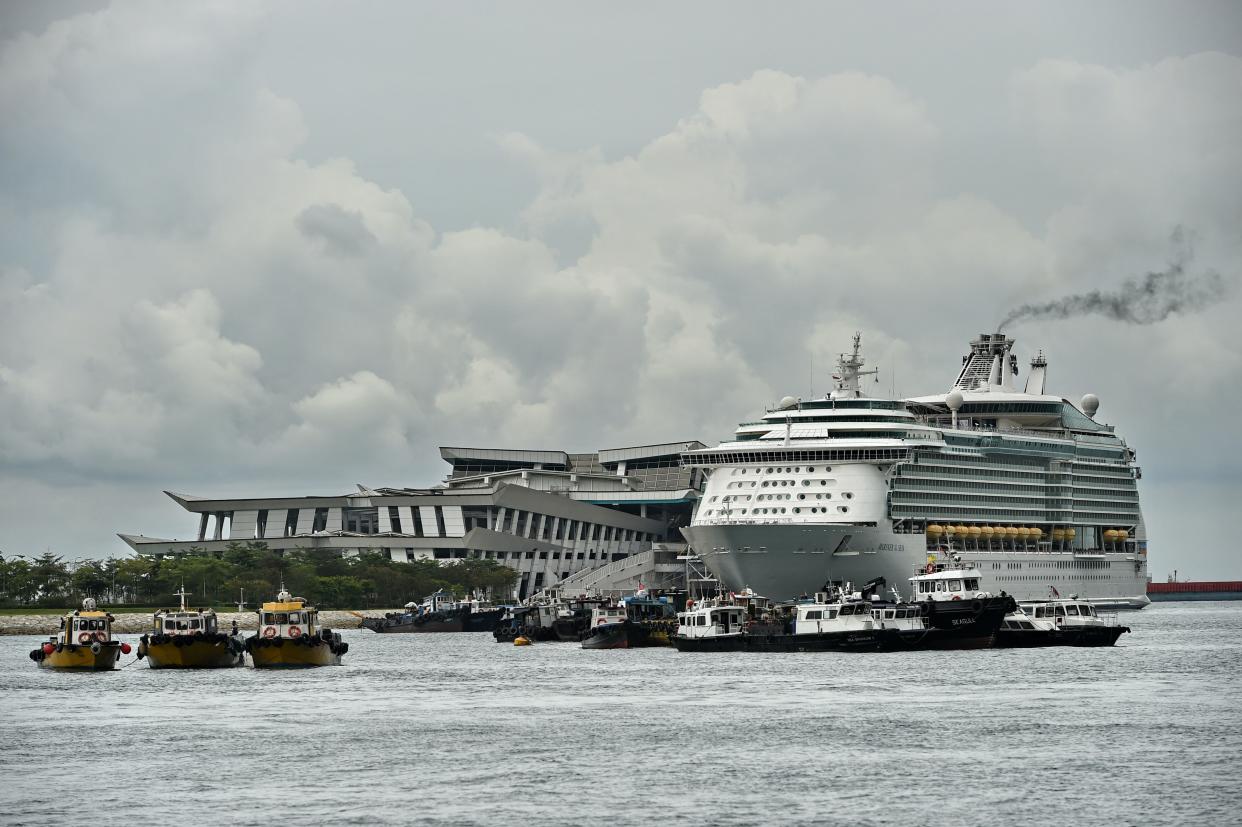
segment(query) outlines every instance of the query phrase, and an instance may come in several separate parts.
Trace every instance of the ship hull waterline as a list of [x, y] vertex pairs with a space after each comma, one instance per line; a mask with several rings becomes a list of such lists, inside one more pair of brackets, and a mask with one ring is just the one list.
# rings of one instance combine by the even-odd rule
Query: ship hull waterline
[[334, 653], [326, 642], [321, 641], [313, 645], [301, 644], [291, 639], [276, 638], [260, 640], [249, 648], [254, 668], [303, 668], [340, 665], [341, 655]]
[[92, 651], [89, 645], [62, 645], [61, 650], [45, 654], [37, 664], [41, 667], [60, 670], [93, 671], [114, 671], [121, 655], [120, 644], [115, 642], [102, 644], [98, 653]]
[[229, 646], [227, 641], [207, 641], [195, 640], [179, 646], [171, 642], [163, 643], [146, 643], [143, 653], [151, 669], [163, 669], [176, 668], [189, 669], [230, 668], [244, 666], [244, 649], [235, 649]]
[[[906, 596], [911, 596], [909, 578], [926, 559], [928, 553], [922, 535], [898, 534], [881, 525], [823, 524], [696, 524], [680, 529], [693, 550], [726, 590], [739, 591], [747, 587], [775, 601], [793, 599], [820, 591], [827, 582], [851, 582], [857, 587], [880, 576]], [[1000, 581], [995, 578], [1007, 574], [1009, 561], [1044, 562], [1074, 562], [1073, 553], [969, 550], [957, 551], [964, 563], [974, 562], [980, 572], [982, 589], [996, 593], [1005, 591], [1021, 601], [1047, 598], [1050, 585], [1088, 599], [1098, 607], [1109, 609], [1140, 609], [1152, 602], [1146, 595], [1145, 567], [1137, 566], [1128, 555], [1106, 555], [1105, 561], [1133, 565], [1133, 575], [1117, 579], [1112, 585], [1076, 584], [1053, 576], [1057, 569], [1039, 568], [1040, 575], [1028, 581]]]

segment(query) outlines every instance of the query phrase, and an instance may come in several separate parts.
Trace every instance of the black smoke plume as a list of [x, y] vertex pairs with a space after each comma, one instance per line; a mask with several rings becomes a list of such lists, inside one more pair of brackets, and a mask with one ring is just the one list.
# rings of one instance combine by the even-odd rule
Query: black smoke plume
[[1124, 282], [1119, 290], [1107, 292], [1097, 290], [1068, 296], [1046, 303], [1026, 304], [1011, 310], [997, 328], [998, 332], [1012, 323], [1027, 319], [1062, 319], [1091, 314], [1098, 314], [1113, 320], [1142, 325], [1162, 321], [1172, 314], [1198, 311], [1222, 299], [1233, 285], [1218, 273], [1210, 270], [1198, 275], [1187, 274], [1186, 269], [1193, 258], [1192, 248], [1180, 228], [1173, 233], [1174, 256], [1166, 270], [1148, 273], [1140, 279], [1130, 279]]

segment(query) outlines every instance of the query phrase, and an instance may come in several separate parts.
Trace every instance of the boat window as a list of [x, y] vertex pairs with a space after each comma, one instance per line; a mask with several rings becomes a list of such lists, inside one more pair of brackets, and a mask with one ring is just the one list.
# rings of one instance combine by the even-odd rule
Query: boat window
[[810, 620], [817, 620], [822, 619], [822, 610], [815, 610], [813, 611], [807, 611], [805, 619]]
[[707, 625], [706, 617], [700, 614], [696, 619], [696, 625], [701, 625], [699, 626]]
[[1045, 614], [1046, 608], [1041, 606], [1035, 608], [1035, 618], [1041, 618], [1046, 616]]
[[292, 624], [297, 624], [302, 622], [300, 613], [296, 612], [291, 612], [288, 617], [289, 617], [288, 623]]
[[840, 616], [848, 616], [854, 614], [854, 607], [851, 605], [846, 605], [841, 607], [839, 612]]
[[286, 624], [288, 621], [288, 617], [287, 613], [276, 613], [274, 616], [274, 624]]
[[827, 619], [835, 619], [839, 612], [835, 609], [829, 609], [828, 612]]
[[944, 592], [946, 589], [946, 585], [945, 581], [936, 581], [935, 586], [935, 590], [938, 592]]
[[1028, 621], [1019, 621], [1019, 622], [1021, 628], [1030, 630], [1035, 628], [1033, 624]]
[[969, 578], [965, 580], [966, 586], [967, 591], [974, 591], [979, 589], [979, 583], [978, 579], [974, 578]]
[[958, 579], [950, 580], [949, 591], [962, 591], [962, 581]]
[[1095, 616], [1095, 612], [1094, 608], [1088, 605], [1084, 605], [1080, 606], [1082, 616]]
[[167, 630], [175, 630], [176, 625], [174, 620], [166, 619], [164, 622], [164, 628]]
[[198, 619], [194, 619], [189, 621], [189, 629], [199, 629], [200, 623]]
[[883, 616], [888, 619], [893, 619], [897, 617], [897, 614], [895, 610], [890, 609], [883, 612]]
[[1065, 610], [1064, 606], [1059, 605], [1055, 607], [1055, 616], [1065, 616]]
[[1067, 614], [1071, 616], [1078, 616], [1079, 614], [1078, 605], [1067, 605], [1066, 610]]

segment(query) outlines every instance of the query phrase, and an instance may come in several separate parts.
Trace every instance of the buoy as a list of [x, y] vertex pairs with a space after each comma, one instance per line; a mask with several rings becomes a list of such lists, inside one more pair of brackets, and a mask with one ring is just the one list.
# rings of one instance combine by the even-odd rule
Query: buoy
[[45, 643], [42, 645], [42, 649], [45, 654], [50, 654], [54, 652], [55, 646], [51, 643]]
[[131, 648], [130, 644], [126, 643], [122, 643], [120, 648], [123, 654], [128, 654], [131, 652]]
[[526, 646], [531, 645], [532, 641], [528, 638], [524, 636], [519, 636], [514, 639], [514, 646]]

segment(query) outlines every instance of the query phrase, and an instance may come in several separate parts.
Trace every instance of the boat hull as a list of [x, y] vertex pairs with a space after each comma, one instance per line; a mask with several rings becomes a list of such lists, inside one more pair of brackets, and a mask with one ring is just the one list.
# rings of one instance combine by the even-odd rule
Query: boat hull
[[62, 670], [97, 671], [107, 671], [114, 670], [121, 655], [119, 641], [101, 642], [99, 652], [93, 652], [89, 645], [61, 645], [58, 651], [44, 654], [38, 662], [39, 667]]
[[231, 641], [222, 635], [213, 640], [189, 638], [178, 644], [175, 639], [162, 638], [152, 639], [144, 636], [139, 647], [139, 655], [146, 658], [151, 669], [184, 668], [229, 668], [243, 666], [245, 655], [244, 643]]
[[339, 665], [347, 645], [343, 644], [341, 649], [334, 652], [334, 647], [322, 639], [314, 638], [308, 643], [301, 643], [301, 639], [277, 638], [265, 639], [252, 637], [246, 642], [255, 668], [300, 668]]
[[639, 624], [627, 621], [622, 623], [610, 623], [597, 626], [588, 631], [582, 641], [582, 649], [614, 649], [637, 648], [645, 645], [650, 631]]
[[872, 630], [857, 630], [808, 634], [744, 634], [744, 648], [749, 651], [772, 652], [874, 652], [885, 648], [886, 639], [891, 636], [880, 629]]
[[393, 622], [387, 618], [364, 618], [360, 624], [364, 627], [378, 633], [436, 633], [459, 632], [493, 632], [497, 628], [504, 609], [496, 609], [478, 612], [434, 614], [401, 622]]
[[731, 652], [742, 651], [745, 647], [743, 636], [739, 634], [726, 634], [701, 637], [687, 637], [676, 634], [670, 637], [672, 645], [680, 652]]
[[1121, 626], [1098, 626], [1094, 627], [1074, 627], [1045, 630], [1035, 629], [999, 629], [994, 643], [997, 648], [1030, 648], [1054, 646], [1099, 647], [1113, 646], [1121, 635], [1130, 631], [1129, 627]]

